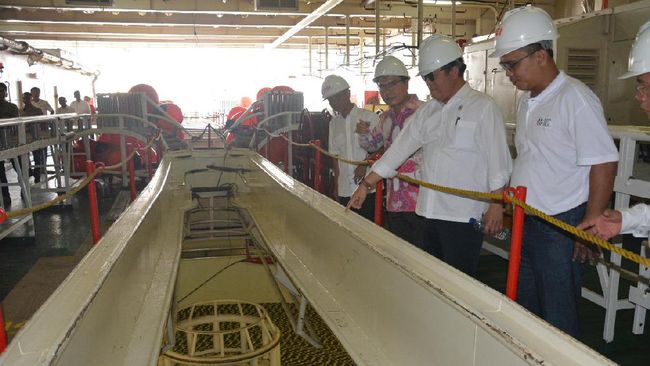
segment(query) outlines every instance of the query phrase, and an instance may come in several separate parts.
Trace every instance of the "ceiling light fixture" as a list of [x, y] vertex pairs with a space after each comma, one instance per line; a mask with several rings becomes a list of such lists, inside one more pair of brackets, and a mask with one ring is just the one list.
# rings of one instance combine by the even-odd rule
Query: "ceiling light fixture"
[[[452, 1], [448, 0], [423, 0], [423, 3], [427, 5], [435, 5], [448, 6], [452, 5]], [[456, 5], [460, 5], [463, 3], [460, 1], [456, 1], [455, 3]]]

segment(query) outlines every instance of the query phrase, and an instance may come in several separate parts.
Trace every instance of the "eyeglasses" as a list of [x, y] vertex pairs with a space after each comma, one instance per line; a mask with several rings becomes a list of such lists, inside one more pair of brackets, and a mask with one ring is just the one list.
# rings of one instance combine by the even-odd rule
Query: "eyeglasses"
[[520, 62], [532, 55], [538, 51], [542, 49], [540, 48], [531, 51], [524, 56], [515, 61], [505, 62], [500, 62], [500, 66], [506, 71], [512, 72]]
[[392, 88], [402, 81], [401, 79], [397, 79], [392, 81], [384, 83], [376, 83], [379, 89], [388, 89]]
[[423, 75], [421, 76], [424, 81], [429, 81], [433, 82], [435, 78], [435, 74], [438, 70], [434, 71], [433, 71], [425, 75]]
[[634, 88], [636, 89], [636, 93], [639, 93], [645, 97], [646, 97], [650, 96], [650, 85], [646, 84], [639, 84]]

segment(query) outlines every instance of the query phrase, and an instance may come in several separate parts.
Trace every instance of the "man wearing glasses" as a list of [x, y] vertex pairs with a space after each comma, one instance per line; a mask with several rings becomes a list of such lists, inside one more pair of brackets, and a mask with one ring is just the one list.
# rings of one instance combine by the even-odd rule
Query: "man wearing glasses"
[[[454, 40], [447, 36], [435, 35], [426, 39], [420, 46], [418, 64], [419, 72], [428, 87], [433, 99], [423, 105], [412, 115], [402, 131], [380, 160], [373, 165], [371, 173], [367, 175], [353, 194], [349, 206], [356, 207], [362, 204], [370, 187], [383, 177], [393, 177], [400, 166], [418, 149], [423, 149], [422, 180], [440, 185], [486, 192], [501, 193], [508, 181], [512, 167], [511, 157], [507, 146], [502, 116], [495, 102], [487, 96], [470, 88], [463, 78], [465, 67], [462, 57], [462, 50]], [[484, 215], [486, 234], [494, 234], [501, 230], [503, 209], [500, 202], [486, 202], [449, 194], [420, 187], [415, 213], [424, 217], [424, 246], [426, 251], [471, 276], [475, 276], [484, 233], [473, 230], [469, 222], [470, 218], [479, 218]]]
[[[518, 89], [526, 92], [518, 103], [515, 142], [517, 153], [510, 186], [524, 186], [528, 188], [527, 203], [560, 220], [574, 225], [599, 215], [607, 208], [613, 185], [618, 157], [618, 153], [607, 128], [600, 102], [593, 92], [581, 82], [559, 71], [553, 59], [553, 43], [558, 37], [557, 30], [550, 16], [541, 9], [529, 6], [511, 10], [505, 14], [496, 32], [496, 51], [489, 56], [497, 57], [510, 80]], [[591, 256], [591, 251], [561, 230], [536, 217], [526, 216], [517, 299], [520, 304], [558, 328], [575, 337], [579, 335], [577, 305], [581, 295], [581, 280], [582, 262]]]
[[[371, 130], [368, 123], [361, 122], [357, 124], [357, 132], [359, 136], [359, 143], [362, 148], [372, 152], [387, 150], [403, 128], [407, 120], [423, 102], [418, 99], [417, 95], [408, 93], [409, 77], [406, 67], [400, 60], [392, 56], [385, 56], [376, 66], [373, 80], [377, 85], [383, 100], [390, 108], [379, 116], [379, 124]], [[419, 186], [394, 178], [387, 181], [386, 198], [387, 224], [390, 231], [405, 240], [421, 248], [422, 234], [421, 236], [422, 218], [415, 213], [415, 208], [418, 196]], [[419, 179], [422, 156], [420, 148], [399, 167], [398, 172]]]
[[[650, 232], [650, 206], [646, 204], [638, 204], [633, 207], [621, 210], [608, 209], [601, 215], [580, 225], [579, 228], [589, 231], [605, 240], [621, 233], [626, 234], [632, 234], [636, 237], [642, 237], [647, 238]], [[625, 79], [635, 77], [637, 82], [635, 98], [650, 119], [650, 20], [640, 28], [629, 56], [628, 72], [618, 78]]]

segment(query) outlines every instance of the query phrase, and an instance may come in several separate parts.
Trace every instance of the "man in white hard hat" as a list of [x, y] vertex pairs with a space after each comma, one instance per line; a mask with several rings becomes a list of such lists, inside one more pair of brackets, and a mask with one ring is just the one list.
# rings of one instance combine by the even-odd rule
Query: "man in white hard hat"
[[[418, 99], [417, 95], [408, 93], [409, 79], [410, 79], [407, 68], [400, 60], [393, 56], [385, 56], [376, 66], [373, 80], [377, 85], [383, 100], [390, 108], [379, 116], [379, 125], [371, 131], [368, 124], [358, 123], [357, 130], [360, 140], [360, 146], [369, 151], [379, 151], [388, 149], [403, 128], [407, 120], [423, 102]], [[419, 247], [422, 247], [422, 218], [415, 211], [419, 186], [395, 178], [387, 180], [386, 193], [387, 226], [391, 232], [405, 240]], [[398, 172], [416, 178], [420, 178], [419, 172], [422, 159], [422, 153], [420, 148], [399, 167]]]
[[[369, 188], [383, 177], [393, 177], [400, 166], [418, 149], [423, 148], [422, 180], [436, 184], [470, 190], [500, 193], [509, 180], [512, 164], [505, 136], [505, 128], [501, 113], [493, 100], [484, 94], [470, 88], [463, 78], [466, 66], [462, 58], [462, 50], [454, 40], [447, 36], [435, 35], [426, 39], [420, 47], [418, 64], [419, 74], [427, 85], [433, 99], [423, 105], [412, 115], [410, 120], [385, 154], [373, 165], [372, 170], [357, 189], [350, 202], [351, 207], [358, 207], [364, 200]], [[420, 187], [415, 213], [425, 217], [423, 226], [425, 250], [465, 273], [475, 276], [484, 233], [474, 230], [469, 223], [469, 219], [484, 217], [487, 234], [495, 234], [502, 229], [503, 208], [500, 202], [491, 203]]]
[[[632, 234], [636, 237], [647, 238], [650, 232], [650, 206], [646, 204], [639, 204], [627, 209], [617, 210], [608, 209], [601, 215], [596, 218], [588, 220], [578, 227], [584, 230], [588, 230], [594, 234], [606, 240], [618, 234]], [[618, 79], [626, 79], [635, 77], [637, 84], [635, 97], [650, 119], [650, 21], [647, 21], [639, 30], [629, 56], [628, 71]]]
[[[496, 51], [489, 56], [500, 58], [500, 63], [513, 84], [525, 93], [518, 103], [515, 143], [518, 155], [515, 161], [510, 185], [528, 187], [527, 203], [560, 220], [574, 225], [599, 215], [607, 208], [612, 189], [618, 158], [618, 152], [607, 129], [600, 101], [586, 85], [558, 70], [553, 58], [553, 43], [558, 37], [557, 29], [549, 15], [541, 9], [529, 5], [506, 12], [496, 32]], [[575, 337], [579, 335], [578, 316], [578, 304], [581, 294], [582, 262], [592, 255], [590, 250], [560, 229], [530, 214], [525, 220], [521, 263], [517, 299], [520, 304], [558, 328]]]
[[[355, 131], [357, 124], [361, 121], [368, 123], [373, 128], [378, 124], [379, 118], [375, 113], [359, 108], [350, 101], [350, 87], [346, 80], [337, 75], [329, 75], [323, 81], [321, 90], [323, 99], [327, 100], [335, 113], [329, 125], [328, 149], [330, 153], [336, 154], [345, 159], [352, 160], [365, 160], [369, 153], [359, 145], [359, 137]], [[345, 206], [348, 202], [358, 183], [365, 176], [366, 166], [358, 166], [338, 161], [334, 165], [336, 178], [336, 193], [338, 202]], [[374, 217], [374, 198], [359, 208], [359, 214], [372, 221]]]

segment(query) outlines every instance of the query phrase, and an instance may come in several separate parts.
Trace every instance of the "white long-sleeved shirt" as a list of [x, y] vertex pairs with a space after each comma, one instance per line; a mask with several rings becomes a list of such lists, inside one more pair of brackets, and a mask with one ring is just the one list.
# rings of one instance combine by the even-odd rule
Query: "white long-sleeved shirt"
[[572, 209], [587, 201], [589, 193], [589, 178], [591, 166], [603, 163], [618, 161], [618, 152], [608, 131], [600, 102], [593, 92], [581, 82], [561, 72], [542, 93], [533, 98], [527, 92], [518, 104], [515, 142], [517, 153], [511, 180], [511, 186], [527, 186], [527, 203], [552, 216]]
[[643, 204], [639, 204], [632, 207], [621, 210], [622, 216], [621, 234], [632, 234], [636, 237], [648, 237], [650, 232], [650, 206]]
[[[359, 138], [357, 133], [355, 132], [357, 123], [361, 120], [369, 122], [371, 129], [377, 126], [379, 122], [378, 115], [370, 111], [354, 106], [346, 118], [340, 115], [334, 116], [330, 122], [329, 127], [329, 142], [328, 149], [330, 153], [337, 154], [341, 157], [350, 160], [364, 160], [367, 156], [368, 152], [359, 145]], [[354, 172], [357, 166], [339, 161], [338, 191], [337, 195], [341, 197], [350, 197], [355, 190], [357, 185], [354, 180]]]
[[[413, 115], [400, 134], [380, 160], [374, 164], [372, 170], [383, 177], [393, 177], [396, 173], [396, 169], [418, 148], [423, 147], [423, 156], [422, 177], [424, 181], [457, 188], [486, 192], [495, 190], [505, 186], [509, 179], [512, 168], [512, 161], [505, 137], [505, 127], [501, 113], [493, 100], [484, 94], [472, 89], [466, 84], [445, 104], [433, 100], [420, 107]], [[453, 195], [421, 187], [416, 208], [416, 214], [429, 218], [458, 222], [468, 222], [471, 217], [478, 218], [484, 213], [488, 206], [487, 202]]]

